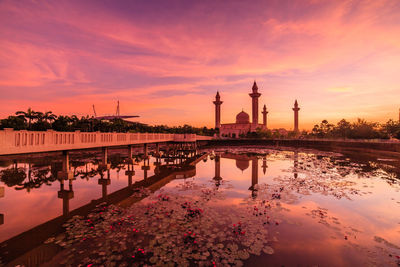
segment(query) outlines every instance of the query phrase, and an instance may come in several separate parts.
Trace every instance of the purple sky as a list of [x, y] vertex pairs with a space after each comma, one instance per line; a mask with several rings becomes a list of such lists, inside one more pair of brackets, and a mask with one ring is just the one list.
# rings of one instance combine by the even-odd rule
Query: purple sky
[[222, 123], [233, 122], [237, 113], [243, 109], [250, 114], [250, 100], [248, 94], [255, 78], [261, 91], [260, 106], [266, 104], [269, 111], [269, 126], [291, 128], [293, 116], [291, 108], [297, 97], [300, 107], [300, 128], [308, 129], [314, 124], [324, 119], [335, 122], [342, 118], [353, 120], [358, 117], [384, 122], [391, 118], [397, 119], [400, 105], [400, 1], [278, 1], [0, 1], [0, 116], [4, 117], [20, 109], [50, 110], [58, 114], [92, 115], [92, 103], [96, 106], [97, 114], [111, 114], [115, 112], [116, 101], [121, 100], [121, 113], [140, 115], [140, 121], [151, 124], [214, 126], [214, 108], [212, 102], [218, 89], [224, 102], [222, 106]]

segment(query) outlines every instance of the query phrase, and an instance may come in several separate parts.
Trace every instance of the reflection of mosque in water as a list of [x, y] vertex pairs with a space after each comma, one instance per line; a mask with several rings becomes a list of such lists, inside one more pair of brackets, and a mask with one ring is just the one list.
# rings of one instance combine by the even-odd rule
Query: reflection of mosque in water
[[[220, 164], [221, 158], [231, 159], [235, 160], [236, 167], [243, 172], [244, 171], [249, 168], [251, 160], [251, 184], [249, 188], [251, 192], [253, 198], [257, 197], [257, 186], [259, 178], [258, 168], [259, 160], [258, 156], [254, 155], [255, 156], [249, 156], [245, 154], [222, 153], [215, 156], [215, 174], [214, 178], [215, 184], [217, 188], [221, 185], [222, 178], [220, 172], [220, 168], [221, 170]], [[267, 156], [263, 154], [262, 159], [262, 169], [264, 174], [266, 174], [266, 169], [268, 168], [267, 163]]]
[[[260, 165], [264, 175], [265, 175], [268, 167], [267, 162], [267, 155], [261, 155], [263, 156], [241, 154], [227, 153], [220, 153], [215, 156], [215, 175], [213, 179], [217, 188], [220, 186], [223, 179], [221, 176], [221, 158], [223, 158], [235, 160], [236, 167], [243, 172], [250, 167], [250, 161], [251, 163], [251, 184], [249, 188], [252, 198], [257, 198], [257, 186], [259, 182], [259, 161], [261, 160], [262, 164]], [[293, 171], [293, 175], [295, 179], [298, 177], [298, 152], [294, 150]]]

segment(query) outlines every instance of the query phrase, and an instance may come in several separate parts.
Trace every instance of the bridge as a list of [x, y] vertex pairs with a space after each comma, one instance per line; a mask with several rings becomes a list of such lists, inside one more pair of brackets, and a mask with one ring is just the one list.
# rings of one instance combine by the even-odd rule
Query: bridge
[[7, 128], [0, 131], [0, 155], [6, 155], [45, 152], [58, 151], [64, 151], [84, 149], [112, 147], [115, 146], [145, 145], [150, 144], [157, 144], [166, 142], [193, 143], [197, 141], [213, 139], [212, 137], [193, 134], [177, 134], [155, 133], [144, 133], [88, 132], [74, 131], [76, 132], [60, 132], [52, 130], [42, 131], [38, 131], [16, 130]]

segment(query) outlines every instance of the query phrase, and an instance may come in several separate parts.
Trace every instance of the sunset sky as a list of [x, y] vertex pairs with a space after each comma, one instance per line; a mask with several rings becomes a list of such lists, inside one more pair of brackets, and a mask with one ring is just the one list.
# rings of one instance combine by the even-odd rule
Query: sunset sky
[[236, 114], [243, 109], [250, 114], [251, 99], [248, 94], [255, 79], [261, 92], [260, 107], [265, 103], [269, 111], [268, 123], [270, 128], [293, 128], [293, 103], [297, 98], [300, 108], [300, 129], [309, 129], [323, 118], [335, 123], [342, 118], [354, 121], [357, 117], [384, 122], [391, 118], [398, 119], [400, 104], [400, 0], [342, 1], [317, 0], [301, 1], [285, 0], [269, 1], [165, 1], [132, 1], [5, 1], [0, 2], [0, 119], [28, 107], [42, 111], [50, 110], [57, 114], [93, 115], [92, 104], [96, 106], [98, 115], [115, 113], [117, 99], [121, 104], [121, 114], [141, 115], [138, 121], [151, 124], [214, 126], [214, 99], [217, 89], [221, 93], [223, 123], [234, 122]]

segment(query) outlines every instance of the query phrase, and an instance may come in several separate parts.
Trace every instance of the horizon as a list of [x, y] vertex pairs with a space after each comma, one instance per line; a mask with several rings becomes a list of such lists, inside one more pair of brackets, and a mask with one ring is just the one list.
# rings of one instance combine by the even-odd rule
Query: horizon
[[61, 1], [57, 2], [7, 1], [0, 2], [0, 49], [0, 106], [0, 117], [4, 118], [29, 107], [37, 111], [51, 111], [55, 114], [85, 116], [93, 116], [92, 104], [96, 106], [97, 115], [113, 114], [119, 99], [121, 115], [140, 115], [136, 121], [151, 125], [177, 126], [187, 124], [192, 126], [214, 128], [214, 100], [216, 92], [220, 92], [222, 103], [222, 123], [234, 123], [236, 114], [242, 110], [251, 114], [250, 94], [252, 83], [256, 79], [260, 94], [259, 104], [268, 106], [268, 128], [293, 129], [293, 104], [296, 98], [301, 109], [299, 128], [308, 130], [325, 119], [334, 124], [343, 119], [353, 122], [359, 118], [382, 123], [399, 118], [400, 77], [397, 73], [400, 60], [400, 1], [305, 1], [272, 1], [232, 2], [228, 5], [207, 1], [199, 3], [184, 1], [163, 2], [129, 1], [112, 2], [106, 1]]

